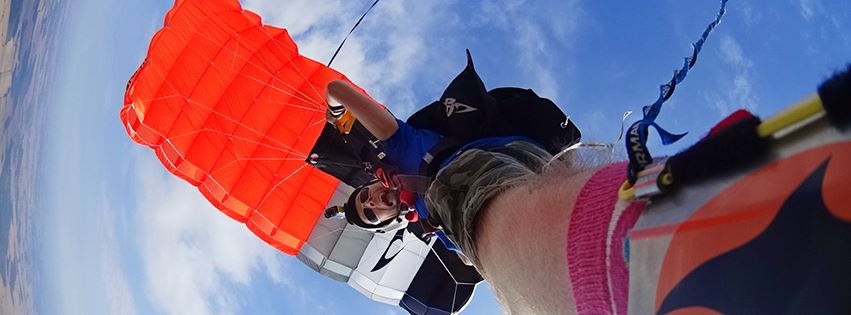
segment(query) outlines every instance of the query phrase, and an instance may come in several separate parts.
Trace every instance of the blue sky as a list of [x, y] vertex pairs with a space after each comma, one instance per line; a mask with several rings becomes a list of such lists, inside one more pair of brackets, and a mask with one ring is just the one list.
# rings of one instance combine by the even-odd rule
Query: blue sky
[[[348, 313], [403, 314], [400, 308], [372, 302], [344, 284], [327, 279], [264, 244], [240, 224], [217, 212], [193, 187], [167, 173], [149, 149], [131, 142], [117, 118], [127, 80], [143, 59], [151, 36], [160, 26], [173, 1], [115, 1], [79, 0], [68, 11], [59, 57], [58, 79], [52, 88], [45, 143], [48, 212], [44, 215], [44, 279], [53, 279], [41, 294], [40, 310], [47, 314], [344, 314]], [[656, 100], [659, 84], [667, 81], [718, 8], [718, 0], [673, 1], [508, 0], [504, 1], [382, 1], [346, 44], [334, 65], [402, 118], [435, 99], [464, 64], [464, 48], [471, 49], [479, 73], [488, 87], [509, 86], [529, 87], [559, 104], [583, 131], [585, 140], [611, 142], [617, 137], [623, 113]], [[765, 117], [813, 92], [818, 82], [851, 59], [851, 3], [843, 0], [730, 0], [727, 16], [708, 41], [696, 67], [667, 104], [658, 121], [671, 132], [691, 132], [675, 146], [662, 148], [654, 137], [650, 148], [654, 154], [671, 153], [696, 140], [714, 123], [735, 109], [745, 107]], [[326, 62], [350, 27], [372, 1], [293, 1], [245, 0], [243, 6], [260, 14], [266, 23], [289, 28], [304, 55]], [[492, 314], [499, 310], [489, 289], [481, 285], [465, 314]]]

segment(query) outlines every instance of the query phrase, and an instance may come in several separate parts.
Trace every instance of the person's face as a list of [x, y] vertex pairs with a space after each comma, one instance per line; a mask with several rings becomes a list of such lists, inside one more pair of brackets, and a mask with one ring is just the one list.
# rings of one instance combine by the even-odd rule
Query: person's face
[[399, 191], [389, 189], [383, 186], [380, 182], [376, 182], [361, 189], [355, 199], [355, 208], [362, 221], [372, 224], [376, 224], [395, 217], [399, 215], [400, 211]]

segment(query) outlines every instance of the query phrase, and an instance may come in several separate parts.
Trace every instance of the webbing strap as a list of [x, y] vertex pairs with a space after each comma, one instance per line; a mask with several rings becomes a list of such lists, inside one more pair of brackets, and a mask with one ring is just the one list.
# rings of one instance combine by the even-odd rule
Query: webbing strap
[[428, 151], [422, 158], [420, 162], [419, 175], [423, 176], [434, 177], [439, 170], [440, 164], [459, 149], [463, 146], [461, 143], [453, 138], [449, 137], [442, 137], [437, 144]]
[[428, 189], [431, 182], [431, 177], [422, 176], [418, 175], [411, 175], [397, 174], [395, 180], [400, 185], [399, 189], [417, 194], [418, 195], [425, 195]]

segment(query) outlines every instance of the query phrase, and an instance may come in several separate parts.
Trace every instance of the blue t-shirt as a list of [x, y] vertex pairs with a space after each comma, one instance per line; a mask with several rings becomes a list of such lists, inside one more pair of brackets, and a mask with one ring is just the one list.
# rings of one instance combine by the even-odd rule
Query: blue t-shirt
[[415, 128], [402, 121], [397, 119], [398, 129], [391, 137], [381, 142], [382, 148], [394, 164], [399, 167], [401, 172], [411, 175], [418, 174], [421, 161], [424, 155], [439, 142], [441, 136], [436, 132], [429, 130]]
[[[398, 129], [391, 137], [381, 142], [382, 149], [403, 174], [418, 175], [423, 158], [440, 140], [441, 136], [434, 131], [423, 129], [417, 129], [402, 121], [397, 119]], [[511, 136], [507, 137], [494, 137], [478, 139], [463, 146], [444, 161], [441, 162], [441, 168], [447, 164], [456, 157], [468, 149], [475, 148], [487, 150], [503, 146], [510, 142], [520, 140], [537, 143], [530, 139], [520, 136]], [[428, 218], [429, 212], [423, 197], [418, 196], [413, 206], [420, 218]], [[449, 249], [461, 252], [456, 245], [450, 241], [441, 230], [435, 233]]]

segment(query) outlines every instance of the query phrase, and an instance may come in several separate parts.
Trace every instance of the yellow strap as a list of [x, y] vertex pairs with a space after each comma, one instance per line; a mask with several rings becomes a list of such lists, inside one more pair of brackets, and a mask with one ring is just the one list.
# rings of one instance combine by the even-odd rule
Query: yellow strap
[[803, 120], [824, 110], [821, 100], [817, 93], [815, 93], [804, 100], [798, 103], [778, 114], [762, 122], [757, 128], [757, 134], [761, 137], [765, 138], [783, 129]]
[[630, 184], [628, 180], [626, 180], [621, 186], [618, 191], [618, 195], [621, 200], [630, 200], [634, 198], [635, 196], [635, 191], [634, 187]]
[[349, 134], [354, 124], [357, 120], [355, 116], [351, 113], [353, 112], [347, 110], [340, 118], [335, 121], [335, 124], [340, 132], [344, 134]]

